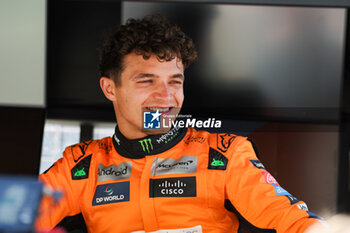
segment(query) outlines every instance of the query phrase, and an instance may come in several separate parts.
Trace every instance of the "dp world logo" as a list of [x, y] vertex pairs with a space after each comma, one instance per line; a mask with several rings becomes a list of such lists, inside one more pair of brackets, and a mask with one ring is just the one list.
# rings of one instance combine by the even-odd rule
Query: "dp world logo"
[[144, 111], [143, 114], [143, 128], [146, 129], [160, 129], [161, 127], [161, 112], [160, 114], [158, 110], [156, 112]]
[[111, 189], [108, 185], [104, 190], [104, 192], [108, 195], [112, 195], [113, 193], [113, 189]]

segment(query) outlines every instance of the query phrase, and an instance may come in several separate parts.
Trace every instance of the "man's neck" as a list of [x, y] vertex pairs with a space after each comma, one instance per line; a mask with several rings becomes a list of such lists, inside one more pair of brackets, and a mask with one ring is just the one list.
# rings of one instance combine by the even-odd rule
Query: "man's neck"
[[132, 140], [142, 138], [148, 136], [148, 134], [147, 134], [141, 130], [127, 129], [123, 128], [118, 125], [119, 130], [124, 137], [129, 140]]
[[145, 134], [145, 136], [131, 139], [127, 138], [120, 129], [116, 125], [115, 133], [113, 137], [113, 143], [116, 150], [119, 154], [125, 157], [132, 158], [143, 158], [148, 155], [152, 155], [156, 154], [161, 153], [171, 148], [183, 139], [188, 129], [173, 128], [164, 134], [151, 135]]
[[130, 127], [125, 127], [126, 124], [117, 124], [119, 130], [124, 137], [129, 140], [133, 140], [143, 138], [148, 136], [165, 134], [171, 130], [171, 128], [153, 129], [141, 129], [137, 127], [132, 126]]

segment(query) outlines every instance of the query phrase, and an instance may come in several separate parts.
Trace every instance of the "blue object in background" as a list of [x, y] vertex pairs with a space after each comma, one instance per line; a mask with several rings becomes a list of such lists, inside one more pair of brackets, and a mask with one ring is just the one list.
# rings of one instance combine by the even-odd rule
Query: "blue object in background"
[[43, 184], [38, 181], [37, 177], [7, 176], [0, 176], [0, 232], [32, 232], [39, 205], [41, 200], [43, 188]]

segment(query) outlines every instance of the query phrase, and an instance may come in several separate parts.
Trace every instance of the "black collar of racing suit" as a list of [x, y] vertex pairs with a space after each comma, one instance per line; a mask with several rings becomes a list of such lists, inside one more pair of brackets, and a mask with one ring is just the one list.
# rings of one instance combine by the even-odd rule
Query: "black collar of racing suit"
[[153, 135], [148, 136], [138, 139], [129, 140], [123, 136], [117, 125], [115, 129], [115, 133], [113, 136], [113, 144], [117, 152], [121, 155], [125, 157], [134, 159], [143, 158], [148, 155], [152, 155], [161, 153], [171, 148], [183, 139], [187, 131], [187, 128], [178, 128], [174, 127], [165, 134]]

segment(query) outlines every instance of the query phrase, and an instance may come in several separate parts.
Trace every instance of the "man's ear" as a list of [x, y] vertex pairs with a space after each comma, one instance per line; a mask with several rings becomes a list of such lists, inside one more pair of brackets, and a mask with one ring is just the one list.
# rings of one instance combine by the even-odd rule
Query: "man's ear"
[[113, 102], [114, 101], [116, 101], [116, 95], [115, 84], [113, 80], [109, 78], [105, 77], [101, 77], [100, 80], [100, 86], [103, 92], [107, 99], [108, 99]]

